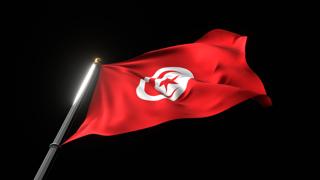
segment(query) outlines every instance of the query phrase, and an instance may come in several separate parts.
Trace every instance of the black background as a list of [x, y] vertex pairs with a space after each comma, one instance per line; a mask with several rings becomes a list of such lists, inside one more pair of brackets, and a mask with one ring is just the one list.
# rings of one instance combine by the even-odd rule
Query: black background
[[[106, 64], [126, 60], [148, 51], [178, 44], [193, 42], [210, 30], [220, 28], [248, 36], [247, 49], [247, 60], [249, 65], [260, 77], [264, 83], [267, 91], [275, 104], [266, 110], [253, 100], [247, 101], [213, 117], [172, 121], [155, 127], [131, 133], [111, 137], [89, 136], [66, 145], [61, 148], [47, 174], [46, 179], [99, 179], [140, 178], [154, 179], [156, 177], [170, 178], [175, 174], [179, 179], [196, 175], [198, 180], [203, 176], [215, 177], [219, 173], [257, 177], [271, 176], [276, 173], [282, 171], [282, 139], [278, 128], [281, 120], [276, 117], [278, 97], [275, 77], [281, 56], [279, 46], [283, 42], [278, 38], [283, 35], [283, 23], [287, 23], [285, 15], [281, 16], [283, 9], [274, 4], [264, 3], [240, 3], [211, 1], [207, 3], [197, 1], [176, 3], [169, 2], [129, 3], [81, 3], [57, 4], [53, 2], [45, 4], [27, 4], [19, 10], [16, 35], [20, 37], [19, 52], [16, 56], [20, 58], [16, 73], [17, 81], [16, 86], [19, 91], [15, 101], [20, 103], [16, 115], [18, 122], [23, 125], [24, 134], [21, 138], [28, 148], [22, 154], [25, 158], [21, 164], [22, 170], [20, 174], [25, 180], [33, 178], [68, 111], [79, 86], [94, 57], [100, 56]], [[80, 107], [68, 136], [74, 132], [84, 118], [92, 91], [92, 87]]]

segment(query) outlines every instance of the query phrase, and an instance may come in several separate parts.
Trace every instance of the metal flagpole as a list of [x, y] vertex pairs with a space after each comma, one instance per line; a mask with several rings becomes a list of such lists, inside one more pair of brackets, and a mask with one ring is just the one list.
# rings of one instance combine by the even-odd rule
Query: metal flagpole
[[78, 91], [72, 106], [69, 111], [62, 125], [53, 142], [49, 145], [49, 149], [39, 169], [38, 170], [34, 180], [42, 180], [56, 152], [59, 147], [67, 129], [68, 129], [70, 123], [72, 119], [74, 114], [79, 106], [81, 100], [87, 87], [88, 82], [89, 83], [92, 76], [96, 67], [100, 65], [101, 60], [100, 58], [96, 58], [90, 68], [81, 85], [79, 90]]

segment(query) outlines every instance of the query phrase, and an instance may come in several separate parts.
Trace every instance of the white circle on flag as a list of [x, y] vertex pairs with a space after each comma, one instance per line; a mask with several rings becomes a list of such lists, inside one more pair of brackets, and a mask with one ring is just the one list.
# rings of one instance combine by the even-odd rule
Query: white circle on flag
[[[165, 67], [156, 71], [154, 75], [151, 77], [145, 77], [144, 79], [140, 79], [139, 85], [138, 85], [136, 89], [136, 93], [139, 98], [143, 100], [150, 101], [158, 101], [166, 98], [172, 101], [176, 101], [183, 93], [186, 89], [188, 84], [188, 81], [192, 78], [194, 78], [192, 72], [184, 68], [178, 67]], [[150, 83], [154, 84], [153, 88], [160, 93], [157, 95], [152, 95], [148, 94], [145, 90], [145, 87], [146, 83]]]

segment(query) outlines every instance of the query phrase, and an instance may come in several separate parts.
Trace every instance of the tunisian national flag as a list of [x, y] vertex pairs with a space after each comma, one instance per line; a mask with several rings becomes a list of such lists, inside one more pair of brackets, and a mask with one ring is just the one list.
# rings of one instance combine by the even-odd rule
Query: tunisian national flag
[[86, 119], [76, 133], [68, 139], [65, 143], [90, 134], [95, 134], [109, 136], [138, 130], [154, 126], [174, 119], [187, 118], [195, 118], [211, 116], [223, 111], [250, 98], [254, 98], [264, 105], [271, 105], [271, 101], [266, 94], [264, 87], [260, 79], [249, 67], [246, 62], [245, 55], [245, 51], [246, 37], [226, 31], [217, 29], [208, 33], [194, 43], [179, 45], [149, 52], [127, 61], [111, 64], [102, 65], [97, 83]]

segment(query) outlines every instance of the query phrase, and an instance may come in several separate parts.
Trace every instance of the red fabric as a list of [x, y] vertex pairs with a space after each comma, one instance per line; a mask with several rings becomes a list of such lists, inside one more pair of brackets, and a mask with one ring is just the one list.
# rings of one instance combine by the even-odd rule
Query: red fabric
[[[266, 96], [266, 92], [262, 83], [258, 76], [250, 69], [245, 60], [245, 51], [246, 37], [223, 30], [213, 30], [194, 43], [179, 45], [149, 52], [127, 61], [111, 64], [102, 65], [97, 83], [86, 119], [76, 133], [68, 139], [65, 143], [90, 134], [95, 134], [109, 136], [138, 130], [154, 126], [170, 120], [182, 118], [195, 118], [211, 116], [221, 112], [248, 99], [253, 98], [265, 105], [271, 105], [271, 100]], [[166, 98], [155, 101], [144, 100], [138, 97], [136, 90], [139, 84], [140, 80], [146, 77], [152, 77], [156, 71], [165, 67], [180, 67], [191, 71], [194, 77], [188, 81], [186, 89], [178, 99], [173, 101]], [[153, 96], [161, 94], [159, 90], [155, 89], [155, 82], [152, 78], [149, 82], [145, 83], [145, 87], [144, 91]], [[166, 88], [174, 87], [170, 84], [177, 84], [176, 77], [163, 80], [160, 84], [162, 88]], [[160, 78], [171, 71], [167, 71], [157, 76]]]

